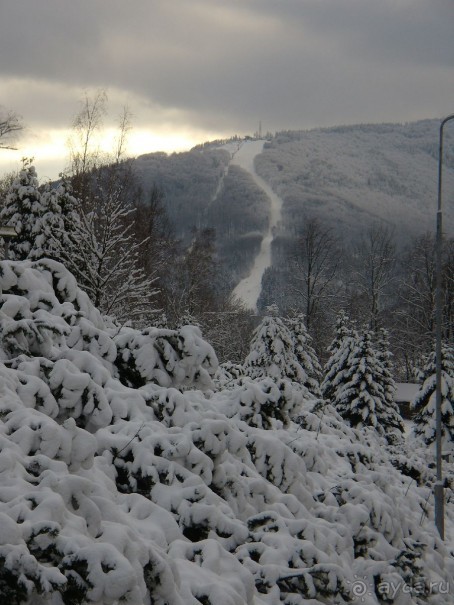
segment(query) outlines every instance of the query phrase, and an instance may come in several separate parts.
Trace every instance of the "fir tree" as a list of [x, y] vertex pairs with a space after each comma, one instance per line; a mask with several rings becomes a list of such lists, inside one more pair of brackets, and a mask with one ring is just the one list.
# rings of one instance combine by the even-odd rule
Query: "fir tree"
[[[421, 387], [412, 405], [416, 413], [414, 418], [416, 434], [422, 437], [428, 446], [435, 441], [436, 433], [436, 354], [433, 352], [427, 356], [425, 365], [420, 375]], [[442, 348], [441, 371], [441, 388], [442, 400], [441, 404], [442, 434], [443, 449], [452, 450], [454, 447], [454, 347], [443, 344]]]
[[312, 338], [307, 331], [304, 314], [300, 313], [286, 320], [286, 324], [292, 335], [294, 343], [294, 350], [295, 356], [305, 375], [303, 385], [314, 395], [318, 398], [321, 398], [321, 394], [320, 383], [322, 374], [322, 370], [315, 351], [312, 345]]
[[336, 328], [335, 337], [331, 344], [328, 348], [328, 352], [332, 355], [342, 346], [345, 338], [353, 336], [355, 335], [354, 325], [347, 314], [344, 310], [340, 310], [337, 315], [336, 322]]
[[335, 336], [328, 350], [330, 356], [325, 366], [324, 371], [325, 376], [321, 385], [321, 390], [323, 398], [329, 401], [334, 400], [337, 389], [341, 387], [346, 374], [345, 373], [348, 367], [348, 362], [349, 356], [354, 346], [358, 336], [347, 314], [343, 310], [337, 315]]
[[73, 240], [77, 241], [77, 235], [80, 231], [80, 201], [72, 195], [72, 188], [68, 178], [63, 176], [57, 187], [52, 187], [50, 183], [46, 185], [41, 195], [41, 215], [38, 219], [36, 229], [37, 233], [33, 247], [28, 257], [34, 260], [38, 260], [44, 257], [60, 261], [62, 260], [64, 250], [71, 246]]
[[357, 428], [365, 426], [371, 426], [384, 435], [392, 429], [401, 430], [401, 421], [399, 416], [388, 409], [383, 387], [377, 379], [382, 371], [381, 366], [373, 347], [371, 333], [367, 330], [357, 341], [349, 354], [346, 367], [342, 373], [342, 378], [336, 390], [333, 403], [340, 415], [350, 423], [352, 427]]
[[266, 315], [253, 334], [249, 354], [246, 358], [244, 365], [245, 373], [255, 379], [268, 376], [276, 379], [285, 378], [302, 383], [305, 377], [305, 373], [298, 362], [294, 352], [294, 343], [290, 332], [281, 318], [271, 315]]
[[[395, 401], [396, 386], [392, 374], [393, 370], [392, 355], [389, 344], [389, 336], [386, 329], [382, 328], [377, 333], [375, 346], [376, 354], [379, 364], [379, 372], [376, 378], [377, 382], [382, 386], [384, 394], [385, 410], [385, 417], [382, 417], [381, 421], [384, 426], [395, 427], [401, 433], [405, 430], [402, 421], [399, 409]], [[386, 416], [390, 416], [389, 420]]]
[[68, 180], [64, 178], [57, 187], [52, 187], [50, 183], [45, 186], [43, 191], [40, 190], [36, 169], [25, 159], [23, 168], [13, 181], [6, 197], [6, 203], [0, 214], [0, 222], [6, 225], [15, 227], [18, 235], [10, 241], [8, 249], [8, 259], [13, 260], [39, 260], [47, 257], [60, 262], [63, 258], [63, 253], [71, 244], [71, 240], [80, 228], [80, 219], [78, 211], [80, 203], [71, 193], [71, 187]]
[[41, 202], [41, 195], [39, 191], [39, 184], [35, 167], [31, 165], [30, 160], [25, 160], [22, 169], [14, 180], [6, 197], [5, 204], [0, 213], [0, 223], [5, 226], [14, 227], [18, 235], [10, 240], [6, 257], [10, 260], [26, 260], [35, 246], [35, 241], [39, 231], [40, 219], [43, 214], [43, 208]]

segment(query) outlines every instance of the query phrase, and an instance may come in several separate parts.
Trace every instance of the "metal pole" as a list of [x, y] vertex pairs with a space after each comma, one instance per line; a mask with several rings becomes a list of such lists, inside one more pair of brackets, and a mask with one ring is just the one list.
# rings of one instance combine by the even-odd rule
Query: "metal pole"
[[443, 129], [445, 124], [454, 118], [454, 114], [443, 119], [440, 125], [439, 144], [438, 192], [438, 202], [436, 232], [436, 482], [434, 490], [435, 508], [435, 523], [442, 540], [444, 540], [444, 493], [442, 469], [442, 416], [441, 412], [442, 398], [441, 382], [442, 372], [442, 314], [443, 310], [442, 289], [442, 240], [443, 236], [442, 229], [442, 175], [443, 153]]

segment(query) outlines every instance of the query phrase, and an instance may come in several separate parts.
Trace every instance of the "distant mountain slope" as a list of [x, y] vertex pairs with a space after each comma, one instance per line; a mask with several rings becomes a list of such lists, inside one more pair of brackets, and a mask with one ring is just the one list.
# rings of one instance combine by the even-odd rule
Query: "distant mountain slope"
[[201, 150], [196, 149], [189, 152], [168, 155], [161, 153], [154, 153], [139, 157], [135, 162], [135, 169], [142, 182], [145, 191], [156, 184], [163, 193], [164, 197], [163, 201], [178, 238], [189, 244], [193, 228], [213, 227], [216, 231], [219, 254], [233, 285], [246, 275], [260, 246], [263, 234], [267, 231], [270, 205], [269, 200], [250, 175], [238, 165], [230, 164], [232, 154], [230, 150], [209, 148]]
[[[379, 220], [396, 226], [401, 239], [434, 228], [437, 197], [438, 173], [438, 119], [405, 124], [360, 125], [307, 131], [278, 133], [274, 139], [266, 144], [263, 154], [256, 158], [256, 170], [273, 188], [284, 201], [282, 230], [294, 232], [308, 216], [317, 216], [337, 229], [354, 235], [369, 223]], [[446, 129], [445, 140], [444, 200], [452, 200], [454, 192], [454, 137]], [[445, 227], [448, 233], [454, 233], [454, 204], [445, 204]]]
[[[156, 184], [164, 193], [164, 202], [178, 237], [189, 244], [192, 228], [212, 227], [216, 230], [218, 250], [232, 288], [248, 275], [270, 226], [271, 197], [254, 180], [255, 171], [283, 201], [282, 219], [273, 230], [273, 265], [285, 262], [277, 248], [291, 250], [296, 237], [309, 217], [317, 217], [325, 227], [330, 227], [348, 244], [353, 243], [365, 229], [379, 221], [394, 227], [399, 245], [405, 245], [412, 237], [435, 229], [438, 180], [438, 152], [439, 120], [426, 120], [407, 124], [358, 125], [306, 131], [289, 131], [278, 133], [264, 144], [263, 151], [251, 159], [251, 166], [239, 166], [234, 157], [243, 144], [259, 151], [261, 146], [248, 137], [243, 141], [236, 138], [226, 143], [218, 141], [204, 144], [188, 152], [175, 154], [152, 153], [137, 158], [135, 165], [145, 190]], [[452, 129], [446, 129], [443, 178], [444, 230], [447, 235], [454, 235], [454, 135]]]
[[177, 232], [180, 236], [190, 231], [193, 226], [199, 226], [206, 222], [206, 211], [216, 194], [219, 184], [223, 178], [229, 159], [229, 154], [222, 150], [209, 150], [203, 153], [195, 151], [168, 155], [160, 152], [143, 155], [135, 160], [135, 169], [146, 191], [155, 185], [162, 191], [165, 197], [164, 201], [169, 217], [174, 224]]

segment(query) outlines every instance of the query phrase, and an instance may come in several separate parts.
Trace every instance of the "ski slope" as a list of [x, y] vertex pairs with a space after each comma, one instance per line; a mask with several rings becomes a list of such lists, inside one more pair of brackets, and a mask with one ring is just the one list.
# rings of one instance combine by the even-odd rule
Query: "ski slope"
[[274, 235], [275, 228], [281, 219], [282, 207], [283, 202], [274, 192], [271, 188], [255, 171], [254, 162], [255, 157], [262, 152], [265, 140], [253, 140], [234, 144], [230, 144], [225, 147], [233, 155], [230, 164], [238, 166], [250, 174], [258, 187], [262, 189], [270, 200], [270, 209], [268, 230], [262, 241], [260, 250], [255, 259], [254, 264], [248, 276], [239, 282], [232, 294], [241, 300], [250, 309], [257, 310], [257, 302], [260, 295], [262, 278], [265, 269], [271, 265], [271, 245]]

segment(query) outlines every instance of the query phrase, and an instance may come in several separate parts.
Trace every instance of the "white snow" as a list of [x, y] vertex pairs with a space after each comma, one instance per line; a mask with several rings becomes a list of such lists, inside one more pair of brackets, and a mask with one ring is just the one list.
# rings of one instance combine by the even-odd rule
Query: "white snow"
[[[357, 576], [370, 582], [369, 605], [382, 604], [375, 586], [386, 579], [410, 588], [418, 581], [437, 582], [445, 589], [454, 576], [454, 520], [452, 506], [446, 506], [446, 543], [441, 542], [434, 527], [431, 452], [414, 440], [390, 449], [373, 428], [351, 429], [329, 404], [315, 414], [303, 390], [287, 378], [239, 377], [225, 390], [216, 391], [211, 377], [216, 369], [215, 354], [197, 329], [187, 325], [179, 331], [148, 329], [141, 332], [115, 325], [101, 317], [58, 262], [0, 262], [0, 304], [8, 301], [0, 323], [0, 331], [7, 330], [8, 339], [0, 339], [0, 601], [39, 605], [82, 603], [89, 605], [276, 605], [295, 605], [352, 602], [352, 587]], [[429, 594], [428, 605], [453, 603], [454, 585], [448, 594]], [[415, 594], [401, 592], [395, 605], [415, 605], [422, 602]]]
[[240, 143], [230, 143], [223, 148], [231, 152], [232, 157], [229, 164], [238, 166], [249, 173], [259, 188], [263, 190], [270, 200], [269, 224], [267, 233], [263, 237], [260, 250], [254, 261], [253, 266], [248, 276], [239, 282], [233, 291], [233, 295], [243, 301], [248, 308], [256, 310], [261, 290], [261, 283], [263, 274], [267, 267], [271, 266], [271, 244], [274, 237], [274, 230], [281, 218], [282, 206], [283, 202], [274, 192], [268, 184], [255, 172], [254, 160], [256, 156], [262, 152], [265, 140], [247, 140]]

